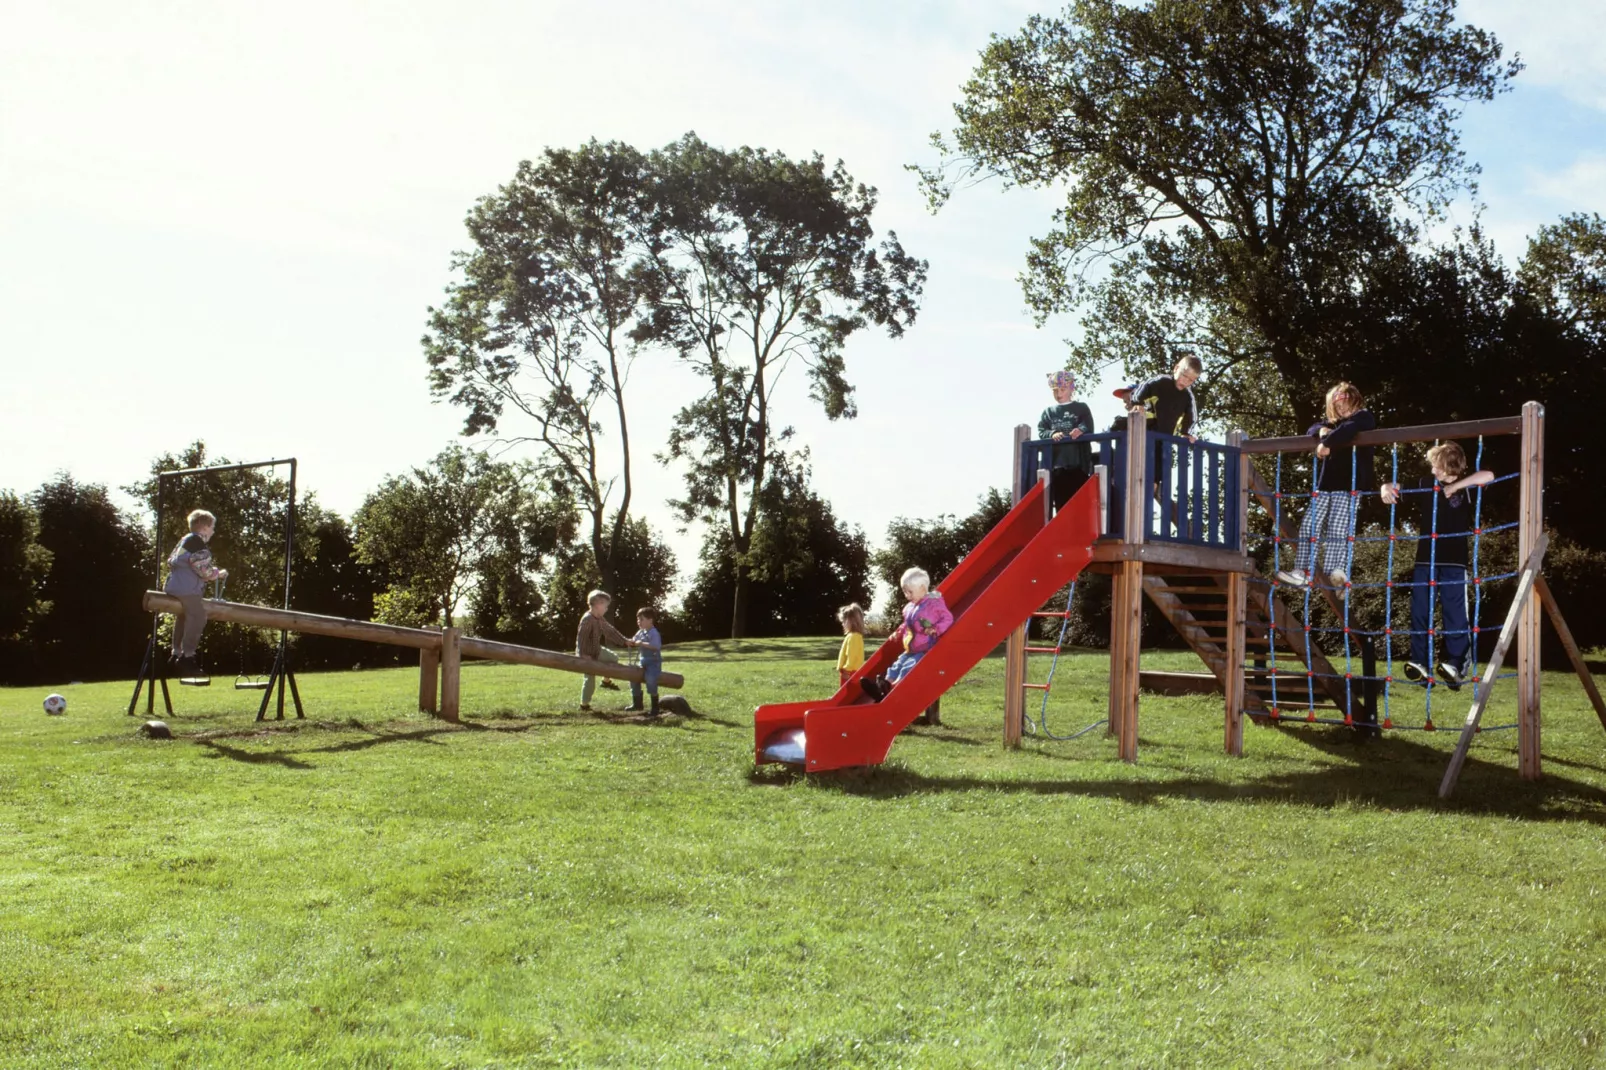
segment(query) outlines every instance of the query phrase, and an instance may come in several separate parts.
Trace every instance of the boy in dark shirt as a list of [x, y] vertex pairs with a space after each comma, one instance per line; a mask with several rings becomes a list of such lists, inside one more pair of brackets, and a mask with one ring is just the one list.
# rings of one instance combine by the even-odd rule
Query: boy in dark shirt
[[[1466, 474], [1467, 460], [1459, 444], [1449, 442], [1431, 448], [1426, 454], [1434, 476], [1421, 478], [1416, 492], [1417, 549], [1412, 579], [1410, 657], [1403, 669], [1408, 679], [1420, 682], [1431, 676], [1430, 643], [1435, 590], [1443, 613], [1444, 659], [1438, 666], [1438, 674], [1453, 691], [1459, 689], [1467, 672], [1470, 649], [1466, 600], [1466, 579], [1469, 560], [1467, 534], [1474, 526], [1471, 488], [1490, 483], [1495, 477], [1487, 469]], [[1390, 505], [1400, 502], [1403, 491], [1399, 483], [1383, 484], [1380, 497]]]
[[1189, 442], [1197, 441], [1191, 431], [1199, 416], [1192, 388], [1202, 373], [1202, 363], [1198, 357], [1189, 355], [1179, 359], [1170, 375], [1157, 377], [1133, 388], [1127, 400], [1130, 409], [1137, 409], [1152, 401], [1154, 405], [1154, 413], [1147, 427], [1151, 430], [1187, 438]]
[[1092, 472], [1091, 450], [1087, 444], [1075, 441], [1092, 432], [1094, 427], [1091, 411], [1085, 403], [1072, 400], [1076, 385], [1074, 376], [1068, 371], [1059, 371], [1048, 375], [1048, 382], [1056, 404], [1043, 410], [1037, 425], [1038, 439], [1066, 443], [1053, 449], [1050, 482], [1050, 491], [1053, 507], [1057, 512], [1088, 479]]

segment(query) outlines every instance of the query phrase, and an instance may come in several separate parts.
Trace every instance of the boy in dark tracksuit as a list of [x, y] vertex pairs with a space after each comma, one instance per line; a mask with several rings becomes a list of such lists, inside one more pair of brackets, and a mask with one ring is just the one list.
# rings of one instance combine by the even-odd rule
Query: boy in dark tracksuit
[[[1403, 669], [1407, 679], [1421, 683], [1433, 674], [1430, 647], [1435, 591], [1443, 613], [1443, 659], [1438, 666], [1438, 674], [1454, 691], [1463, 683], [1471, 650], [1466, 601], [1466, 583], [1469, 560], [1467, 533], [1474, 529], [1474, 512], [1470, 488], [1493, 482], [1493, 473], [1484, 469], [1467, 475], [1465, 451], [1452, 441], [1431, 448], [1426, 455], [1434, 475], [1421, 478], [1415, 493], [1417, 546], [1412, 578], [1410, 656]], [[1380, 495], [1388, 505], [1401, 501], [1402, 487], [1396, 482], [1382, 486]]]
[[1154, 410], [1147, 429], [1186, 438], [1191, 442], [1196, 440], [1191, 430], [1198, 419], [1197, 407], [1192, 388], [1202, 372], [1202, 362], [1196, 356], [1185, 356], [1177, 362], [1171, 375], [1158, 377], [1132, 388], [1127, 404], [1133, 409], [1144, 407], [1146, 402], [1153, 402]]
[[204, 597], [205, 582], [227, 577], [227, 571], [216, 567], [207, 545], [215, 530], [215, 517], [209, 512], [197, 509], [186, 517], [190, 530], [168, 557], [169, 574], [164, 585], [164, 591], [178, 599], [182, 608], [175, 621], [172, 652], [181, 675], [192, 676], [200, 674], [195, 652], [207, 621]]
[[1092, 472], [1091, 450], [1087, 444], [1075, 441], [1084, 435], [1092, 433], [1094, 428], [1091, 411], [1085, 403], [1072, 400], [1076, 386], [1074, 376], [1068, 370], [1049, 374], [1048, 379], [1056, 404], [1042, 411], [1037, 426], [1038, 439], [1066, 443], [1053, 448], [1050, 481], [1050, 492], [1054, 510], [1061, 508], [1089, 478]]

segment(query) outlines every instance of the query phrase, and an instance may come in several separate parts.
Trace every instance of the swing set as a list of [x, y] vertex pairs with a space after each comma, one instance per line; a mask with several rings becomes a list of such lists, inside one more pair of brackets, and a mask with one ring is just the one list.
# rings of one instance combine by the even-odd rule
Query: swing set
[[[1451, 795], [1473, 738], [1483, 731], [1516, 730], [1519, 773], [1526, 780], [1540, 777], [1540, 607], [1544, 609], [1604, 728], [1606, 707], [1540, 570], [1549, 539], [1542, 530], [1543, 406], [1529, 401], [1519, 417], [1383, 429], [1358, 434], [1354, 445], [1390, 447], [1392, 483], [1400, 483], [1400, 444], [1464, 438], [1477, 440], [1473, 471], [1482, 466], [1486, 436], [1520, 435], [1518, 470], [1493, 482], [1517, 481], [1519, 516], [1509, 523], [1486, 523], [1482, 485], [1465, 492], [1474, 495], [1472, 530], [1439, 532], [1435, 499], [1432, 531], [1401, 533], [1397, 503], [1389, 505], [1387, 533], [1350, 536], [1350, 543], [1386, 542], [1386, 574], [1358, 583], [1353, 564], [1342, 586], [1316, 583], [1293, 587], [1274, 578], [1300, 537], [1287, 508], [1299, 499], [1314, 500], [1312, 488], [1290, 486], [1288, 456], [1313, 451], [1308, 436], [1254, 439], [1234, 431], [1224, 446], [1148, 431], [1143, 414], [1132, 414], [1125, 431], [1083, 436], [1095, 452], [1104, 513], [1089, 570], [1113, 574], [1110, 685], [1107, 717], [1069, 736], [1055, 736], [1047, 726], [1048, 697], [1066, 637], [1074, 583], [1063, 610], [1043, 610], [1033, 616], [1062, 620], [1055, 646], [1029, 645], [1026, 626], [1016, 629], [1006, 647], [1005, 745], [1018, 747], [1023, 729], [1053, 739], [1075, 738], [1103, 724], [1118, 738], [1121, 758], [1136, 761], [1139, 687], [1166, 693], [1218, 690], [1225, 695], [1224, 747], [1230, 755], [1242, 755], [1244, 716], [1266, 725], [1346, 725], [1366, 733], [1439, 730], [1432, 716], [1444, 689], [1473, 688], [1459, 741], [1439, 789], [1441, 798]], [[1395, 626], [1396, 589], [1435, 588], [1442, 581], [1435, 540], [1457, 536], [1468, 538], [1469, 655], [1462, 682], [1410, 681], [1396, 668], [1396, 651], [1406, 649], [1414, 632]], [[1142, 608], [1145, 595], [1211, 671], [1204, 674], [1144, 673], [1139, 668]], [[1025, 425], [1016, 428], [1016, 500], [1047, 477], [1053, 442], [1031, 441]], [[1511, 603], [1494, 649], [1480, 665], [1478, 644], [1491, 585], [1515, 582]], [[1481, 723], [1495, 684], [1515, 678], [1518, 710], [1514, 723], [1486, 726]], [[1427, 580], [1395, 578], [1398, 543], [1429, 539]], [[1483, 537], [1515, 529], [1517, 567], [1491, 573]], [[1251, 502], [1259, 506], [1268, 532], [1257, 547], [1272, 566], [1265, 576], [1249, 551]], [[1355, 602], [1368, 590], [1383, 592], [1382, 619], [1369, 621]], [[1051, 655], [1045, 682], [1028, 682], [1028, 656]], [[1409, 719], [1407, 696], [1424, 691], [1422, 721]], [[1433, 627], [1431, 611], [1426, 632], [1430, 659], [1446, 632]], [[1041, 708], [1034, 724], [1024, 696], [1041, 691]], [[1267, 484], [1251, 461], [1269, 457], [1273, 480]], [[1362, 490], [1353, 471], [1350, 494], [1358, 500], [1379, 492]], [[1513, 643], [1516, 647], [1515, 671], [1503, 671]], [[1437, 486], [1403, 491], [1438, 495]]]
[[[292, 563], [294, 554], [297, 462], [294, 457], [263, 461], [163, 471], [157, 477], [156, 538], [154, 542], [154, 586], [160, 589], [164, 560], [163, 532], [170, 487], [187, 478], [289, 466], [288, 497], [285, 511], [283, 569], [283, 609], [290, 608]], [[242, 624], [239, 648], [239, 668], [234, 681], [234, 690], [264, 692], [257, 719], [262, 721], [277, 689], [277, 718], [284, 719], [287, 687], [299, 719], [305, 717], [300, 695], [289, 661], [288, 631], [281, 626], [271, 669], [266, 676], [249, 670], [247, 649], [251, 635]], [[159, 637], [160, 612], [152, 611], [152, 623], [145, 654], [127, 712], [132, 717], [146, 686], [146, 715], [153, 714], [156, 694], [159, 687], [167, 715], [172, 716], [173, 706], [168, 684], [172, 658]], [[181, 686], [209, 687], [212, 676], [203, 671], [200, 675], [176, 678]], [[223, 604], [225, 581], [221, 578], [213, 582], [212, 604]]]

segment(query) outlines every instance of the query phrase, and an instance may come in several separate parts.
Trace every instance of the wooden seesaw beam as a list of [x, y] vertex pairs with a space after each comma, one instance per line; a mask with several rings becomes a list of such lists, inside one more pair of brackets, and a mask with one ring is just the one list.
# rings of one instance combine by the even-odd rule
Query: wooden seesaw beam
[[[273, 630], [288, 631], [414, 648], [421, 651], [420, 710], [436, 713], [436, 674], [439, 678], [439, 715], [452, 722], [459, 719], [460, 658], [466, 656], [643, 683], [642, 667], [588, 659], [574, 655], [462, 635], [456, 627], [439, 630], [407, 627], [210, 599], [205, 602], [208, 619]], [[182, 609], [178, 599], [161, 591], [146, 591], [142, 600], [145, 612], [176, 614]], [[659, 686], [677, 691], [685, 685], [682, 674], [664, 671], [659, 675]]]

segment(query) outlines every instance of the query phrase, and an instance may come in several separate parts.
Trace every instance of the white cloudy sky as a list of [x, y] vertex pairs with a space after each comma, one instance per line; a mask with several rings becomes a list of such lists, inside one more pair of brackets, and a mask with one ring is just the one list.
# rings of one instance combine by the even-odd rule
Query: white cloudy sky
[[[876, 220], [932, 265], [920, 322], [900, 343], [861, 335], [848, 349], [862, 416], [852, 423], [827, 424], [795, 390], [781, 404], [814, 455], [817, 487], [875, 539], [892, 516], [967, 511], [983, 488], [1007, 481], [1010, 426], [1033, 419], [1044, 403], [1043, 373], [1059, 365], [1069, 321], [1034, 329], [1015, 282], [1028, 236], [1042, 228], [1053, 205], [1047, 195], [976, 188], [930, 217], [902, 165], [929, 159], [928, 133], [950, 125], [951, 106], [989, 32], [1011, 33], [1036, 6], [1009, 0], [908, 4], [729, 2], [303, 2], [0, 2], [0, 487], [25, 492], [60, 470], [114, 486], [134, 481], [154, 456], [199, 438], [234, 459], [298, 455], [304, 484], [348, 515], [384, 476], [427, 461], [457, 434], [457, 413], [430, 401], [418, 342], [427, 306], [439, 300], [467, 208], [545, 146], [615, 138], [650, 148], [692, 129], [711, 142], [839, 158], [883, 195]], [[1485, 222], [1511, 258], [1534, 228], [1568, 211], [1606, 211], [1606, 10], [1597, 0], [1471, 0], [1462, 11], [1529, 62], [1514, 92], [1466, 117], [1465, 148], [1484, 165]], [[644, 361], [635, 376], [641, 437], [662, 442], [681, 376]], [[675, 474], [648, 462], [639, 471], [646, 514], [676, 489]], [[693, 563], [695, 537], [674, 537], [684, 565]], [[1112, 414], [1103, 389], [1093, 399], [1100, 420]]]

